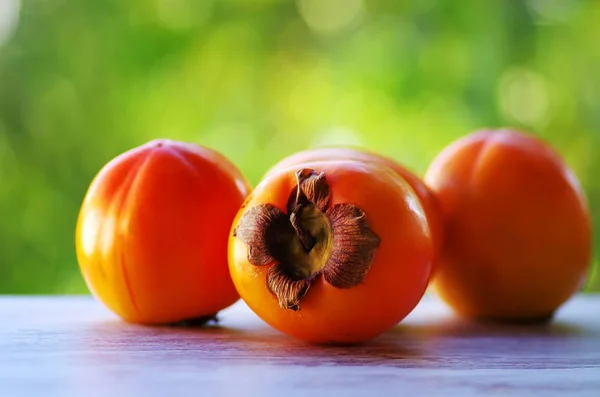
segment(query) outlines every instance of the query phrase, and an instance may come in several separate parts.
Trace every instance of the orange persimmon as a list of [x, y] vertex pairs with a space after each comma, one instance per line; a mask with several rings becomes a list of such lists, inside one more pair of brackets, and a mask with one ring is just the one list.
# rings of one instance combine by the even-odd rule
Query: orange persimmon
[[123, 153], [106, 164], [93, 179], [81, 206], [76, 229], [76, 252], [81, 272], [90, 291], [111, 310], [126, 321], [146, 324], [171, 323], [212, 317], [219, 311], [240, 299], [230, 277], [227, 261], [227, 242], [231, 224], [241, 204], [252, 189], [238, 169], [225, 157], [214, 150], [189, 143], [167, 140], [154, 140]]
[[542, 321], [551, 319], [556, 310], [582, 286], [590, 262], [591, 246], [590, 217], [585, 196], [574, 174], [556, 151], [540, 139], [526, 133], [509, 130], [481, 130], [459, 139], [448, 146], [432, 161], [424, 180], [437, 196], [445, 226], [445, 238], [432, 283], [433, 290], [459, 314], [466, 317], [508, 321]]
[[313, 162], [318, 161], [343, 160], [355, 160], [379, 163], [389, 167], [407, 182], [415, 192], [421, 203], [427, 217], [433, 240], [436, 251], [440, 247], [443, 240], [443, 227], [438, 211], [436, 199], [423, 180], [412, 171], [391, 158], [383, 155], [363, 148], [347, 146], [331, 146], [327, 147], [321, 147], [300, 151], [282, 159], [267, 171], [267, 175], [276, 170], [299, 165], [309, 165]]
[[312, 162], [310, 167], [296, 166], [275, 170], [263, 179], [245, 201], [232, 226], [229, 245], [230, 270], [236, 287], [241, 297], [256, 314], [277, 330], [299, 339], [317, 343], [359, 343], [379, 335], [394, 326], [413, 310], [426, 290], [431, 270], [434, 250], [429, 226], [420, 201], [409, 184], [387, 167], [376, 163], [348, 160]]

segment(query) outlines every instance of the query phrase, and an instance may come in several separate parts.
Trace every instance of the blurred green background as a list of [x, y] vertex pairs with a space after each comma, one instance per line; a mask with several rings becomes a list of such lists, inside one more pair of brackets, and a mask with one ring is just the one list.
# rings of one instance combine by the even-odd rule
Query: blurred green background
[[[296, 150], [327, 144], [358, 144], [391, 156], [422, 175], [437, 152], [454, 139], [481, 127], [513, 126], [529, 130], [550, 141], [566, 158], [584, 185], [593, 212], [595, 229], [600, 226], [600, 95], [600, 1], [552, 0], [461, 1], [335, 0], [0, 0], [0, 293], [60, 293], [87, 292], [75, 259], [74, 230], [80, 203], [93, 176], [111, 157], [151, 139], [162, 137], [196, 142], [219, 150], [240, 167], [254, 185], [273, 163]], [[597, 252], [586, 290], [600, 290]]]

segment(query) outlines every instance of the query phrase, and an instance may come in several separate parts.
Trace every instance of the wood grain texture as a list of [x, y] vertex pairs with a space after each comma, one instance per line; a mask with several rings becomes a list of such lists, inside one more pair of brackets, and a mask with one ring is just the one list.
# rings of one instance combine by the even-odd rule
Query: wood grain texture
[[600, 396], [600, 295], [575, 297], [559, 311], [554, 321], [546, 326], [506, 326], [472, 323], [460, 320], [435, 298], [427, 296], [410, 316], [393, 330], [364, 345], [352, 347], [330, 347], [309, 345], [292, 339], [268, 327], [240, 302], [220, 314], [218, 325], [204, 328], [145, 327], [123, 323], [90, 297], [0, 297], [0, 395], [8, 397], [55, 396], [230, 396], [341, 396], [401, 395], [428, 396], [446, 395], [465, 396], [477, 395], [496, 396]]

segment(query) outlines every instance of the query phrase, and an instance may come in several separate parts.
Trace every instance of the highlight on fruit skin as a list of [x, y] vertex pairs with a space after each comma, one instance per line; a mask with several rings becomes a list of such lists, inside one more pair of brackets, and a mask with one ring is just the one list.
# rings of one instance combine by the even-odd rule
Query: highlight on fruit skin
[[310, 166], [310, 163], [317, 161], [355, 160], [381, 164], [390, 168], [409, 184], [414, 191], [421, 202], [428, 220], [436, 250], [441, 246], [443, 239], [443, 226], [441, 221], [436, 197], [432, 193], [423, 180], [410, 169], [391, 158], [381, 154], [361, 147], [345, 146], [324, 146], [296, 152], [282, 159], [270, 168], [265, 175], [268, 175], [274, 171], [294, 166], [303, 165]]
[[425, 175], [425, 181], [438, 198], [445, 227], [446, 238], [436, 265], [436, 273], [432, 281], [433, 290], [460, 315], [465, 317], [510, 322], [538, 322], [551, 320], [554, 314], [584, 283], [591, 261], [591, 221], [586, 199], [575, 175], [557, 151], [539, 138], [526, 133], [506, 129], [476, 131], [450, 144], [434, 159]]
[[425, 293], [430, 275], [434, 251], [429, 226], [420, 201], [409, 184], [387, 167], [380, 164], [348, 160], [312, 162], [311, 167], [295, 166], [276, 170], [264, 178], [245, 201], [232, 225], [229, 244], [229, 260], [232, 277], [242, 299], [264, 321], [285, 334], [308, 342], [332, 344], [350, 344], [364, 342], [390, 329], [411, 312]]
[[175, 323], [186, 320], [197, 322], [212, 318], [217, 312], [240, 300], [228, 270], [227, 257], [227, 243], [230, 226], [241, 204], [252, 189], [241, 173], [226, 157], [211, 149], [190, 143], [168, 140], [154, 140], [120, 154], [102, 167], [89, 186], [81, 206], [76, 228], [76, 253], [82, 276], [93, 295], [121, 318], [132, 323], [157, 324]]

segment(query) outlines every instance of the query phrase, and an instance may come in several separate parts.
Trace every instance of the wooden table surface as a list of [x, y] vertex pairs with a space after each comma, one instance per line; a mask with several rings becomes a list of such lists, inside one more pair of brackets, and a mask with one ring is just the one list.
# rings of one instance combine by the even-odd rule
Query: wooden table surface
[[396, 328], [367, 344], [353, 347], [329, 347], [309, 345], [292, 339], [268, 327], [240, 302], [221, 313], [219, 325], [203, 328], [148, 327], [125, 324], [90, 297], [0, 297], [0, 397], [61, 396], [253, 396], [322, 396], [335, 395], [368, 396], [372, 395], [417, 396], [455, 395], [518, 396], [600, 396], [600, 295], [575, 297], [559, 311], [554, 322], [545, 326], [504, 326], [470, 323], [456, 319], [449, 310], [434, 297], [426, 296], [416, 310]]

